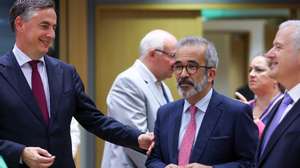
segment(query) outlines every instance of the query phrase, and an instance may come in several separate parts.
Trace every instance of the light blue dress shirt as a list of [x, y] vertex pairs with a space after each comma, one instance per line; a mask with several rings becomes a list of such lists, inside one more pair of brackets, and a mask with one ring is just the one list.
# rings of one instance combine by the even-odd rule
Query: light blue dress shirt
[[[212, 94], [212, 89], [210, 89], [206, 96], [205, 96], [199, 101], [194, 105], [197, 107], [197, 111], [195, 116], [196, 118], [196, 130], [195, 139], [196, 140], [197, 135], [198, 135], [201, 124], [210, 101]], [[186, 130], [188, 126], [191, 116], [191, 115], [188, 111], [188, 110], [191, 105], [187, 100], [185, 100], [184, 105], [182, 116], [181, 124], [180, 129], [179, 136], [178, 149], [179, 149], [182, 142], [183, 137]], [[195, 142], [194, 140], [194, 144]]]

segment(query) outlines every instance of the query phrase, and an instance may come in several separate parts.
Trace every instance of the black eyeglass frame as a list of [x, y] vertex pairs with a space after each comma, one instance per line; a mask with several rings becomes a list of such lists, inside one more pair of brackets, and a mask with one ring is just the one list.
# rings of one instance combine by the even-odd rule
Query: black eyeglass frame
[[175, 53], [170, 53], [160, 49], [154, 49], [154, 51], [159, 52], [163, 54], [164, 54], [170, 58], [174, 59], [175, 57]]
[[[181, 74], [183, 71], [184, 68], [186, 72], [191, 75], [195, 74], [200, 68], [206, 69], [210, 69], [214, 67], [211, 67], [203, 65], [199, 65], [198, 63], [194, 62], [190, 63], [185, 64], [187, 65], [178, 65], [178, 63], [173, 64], [172, 69], [175, 74]], [[194, 67], [190, 68], [192, 67], [188, 68], [188, 67], [192, 65]], [[194, 68], [196, 69], [191, 69]]]

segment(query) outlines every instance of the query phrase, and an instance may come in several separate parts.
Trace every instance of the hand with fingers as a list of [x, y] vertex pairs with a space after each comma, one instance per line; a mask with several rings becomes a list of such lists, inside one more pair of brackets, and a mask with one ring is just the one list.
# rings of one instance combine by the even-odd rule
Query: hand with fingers
[[146, 132], [148, 133], [141, 134], [138, 138], [139, 147], [142, 149], [143, 149], [147, 150], [147, 154], [148, 156], [151, 152], [154, 146], [154, 136], [153, 132]]
[[244, 96], [240, 93], [239, 92], [235, 92], [235, 96], [237, 96], [238, 100], [244, 103], [249, 104], [249, 100], [248, 102], [247, 99], [244, 97], [246, 96]]
[[47, 168], [51, 166], [54, 162], [55, 158], [56, 157], [47, 152], [49, 151], [43, 149], [39, 147], [25, 147], [23, 151], [21, 156], [22, 160], [25, 164], [31, 168]]
[[173, 164], [170, 164], [165, 167], [166, 168], [181, 168], [177, 165]]
[[205, 165], [197, 163], [192, 163], [187, 165], [183, 168], [212, 168], [212, 166]]

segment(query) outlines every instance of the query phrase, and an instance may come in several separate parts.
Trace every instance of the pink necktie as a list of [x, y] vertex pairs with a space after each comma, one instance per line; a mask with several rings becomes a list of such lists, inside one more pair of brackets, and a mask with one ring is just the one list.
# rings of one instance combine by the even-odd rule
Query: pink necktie
[[197, 107], [195, 106], [190, 106], [189, 111], [191, 114], [191, 118], [189, 122], [188, 126], [185, 132], [182, 142], [180, 146], [178, 158], [178, 165], [181, 166], [187, 165], [189, 162], [191, 152], [195, 137], [196, 129], [196, 122], [195, 115], [197, 111]]
[[263, 120], [258, 119], [256, 122], [256, 124], [258, 128], [259, 135], [259, 139], [261, 139], [265, 126], [265, 124], [261, 121]]
[[43, 84], [39, 73], [37, 68], [37, 64], [41, 61], [35, 60], [31, 60], [33, 61], [27, 62], [31, 65], [32, 71], [32, 77], [31, 75], [32, 83], [32, 90], [33, 94], [35, 97], [40, 109], [42, 113], [43, 118], [46, 124], [48, 125], [49, 119], [49, 115], [47, 105], [47, 103], [44, 90]]

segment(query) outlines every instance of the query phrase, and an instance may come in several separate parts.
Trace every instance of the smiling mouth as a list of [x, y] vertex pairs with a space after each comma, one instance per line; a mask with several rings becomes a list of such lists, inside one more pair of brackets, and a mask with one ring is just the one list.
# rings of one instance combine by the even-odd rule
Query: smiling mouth
[[43, 45], [45, 47], [49, 48], [52, 44], [53, 40], [46, 40], [40, 39], [40, 41]]

